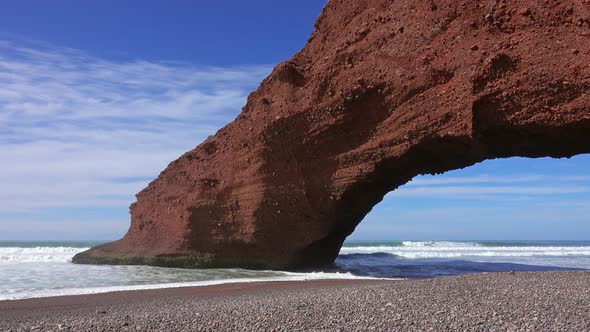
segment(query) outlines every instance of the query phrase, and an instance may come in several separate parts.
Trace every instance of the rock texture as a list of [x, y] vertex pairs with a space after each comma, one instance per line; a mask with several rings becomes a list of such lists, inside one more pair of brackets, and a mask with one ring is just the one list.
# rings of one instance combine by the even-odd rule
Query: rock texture
[[315, 29], [305, 48], [288, 61], [280, 64], [250, 97], [238, 118], [194, 149], [170, 164], [147, 188], [140, 192], [131, 208], [131, 226], [125, 238], [75, 256], [76, 263], [132, 263], [170, 266], [271, 268], [280, 269], [321, 266], [332, 263], [343, 242], [361, 220], [388, 193], [419, 174], [434, 174], [471, 165], [486, 159], [516, 156], [533, 157], [565, 157], [590, 152], [590, 1], [584, 0], [540, 1], [330, 0], [315, 24]]

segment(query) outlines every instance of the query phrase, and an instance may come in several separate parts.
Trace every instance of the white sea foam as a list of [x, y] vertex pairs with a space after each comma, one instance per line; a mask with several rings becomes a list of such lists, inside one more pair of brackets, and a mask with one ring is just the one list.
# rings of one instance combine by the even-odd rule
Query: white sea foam
[[0, 300], [16, 300], [20, 299], [62, 296], [95, 294], [126, 291], [163, 289], [170, 288], [197, 287], [236, 283], [278, 282], [291, 281], [331, 280], [403, 280], [399, 278], [377, 278], [356, 276], [349, 273], [328, 273], [322, 272], [302, 273], [280, 272], [284, 275], [269, 277], [247, 278], [236, 278], [188, 282], [153, 284], [103, 287], [83, 288], [60, 289], [8, 292], [8, 294], [0, 294]]
[[[331, 279], [378, 279], [367, 277], [361, 277], [348, 273], [336, 273], [318, 272], [304, 273], [269, 271], [252, 271], [236, 269], [208, 270], [183, 270], [141, 266], [86, 266], [70, 264], [73, 255], [88, 249], [72, 247], [41, 247], [0, 247], [0, 279], [3, 283], [0, 287], [0, 300], [9, 300], [45, 297], [104, 293], [122, 291], [205, 286], [232, 283], [244, 283], [278, 281], [297, 281]], [[88, 285], [97, 285], [97, 287], [88, 287]], [[185, 281], [194, 277], [193, 281]], [[129, 282], [134, 284], [124, 285]]]
[[[237, 269], [200, 270], [169, 269], [144, 266], [110, 266], [76, 265], [71, 263], [72, 256], [88, 248], [40, 246], [36, 247], [0, 247], [0, 300], [101, 293], [134, 290], [204, 286], [231, 283], [243, 283], [273, 281], [296, 281], [330, 279], [374, 279], [369, 277], [357, 276], [350, 273], [336, 273], [326, 272], [300, 273], [269, 271], [253, 271]], [[590, 246], [546, 245], [527, 244], [523, 246], [498, 243], [494, 245], [469, 242], [420, 241], [406, 241], [402, 243], [381, 244], [370, 246], [363, 245], [347, 246], [342, 248], [341, 255], [383, 253], [406, 259], [419, 258], [445, 258], [484, 262], [509, 262], [521, 264], [586, 268], [590, 268]], [[360, 273], [353, 269], [355, 274], [382, 276], [401, 275], [397, 274], [377, 273], [371, 269], [369, 273]], [[385, 260], [386, 265], [392, 262]]]
[[58, 247], [33, 247], [29, 248], [15, 247], [0, 247], [0, 263], [30, 263], [51, 262], [55, 263], [60, 262], [69, 262], [74, 255], [89, 248]]
[[363, 254], [384, 253], [405, 258], [446, 258], [469, 257], [538, 257], [536, 256], [552, 257], [590, 256], [590, 246], [534, 246], [530, 245], [516, 246], [486, 246], [480, 243], [470, 242], [425, 241], [405, 241], [400, 245], [355, 246], [343, 247], [340, 253], [341, 255], [354, 254]]
[[417, 247], [421, 248], [426, 247], [478, 247], [482, 244], [471, 242], [461, 242], [439, 241], [403, 241], [402, 244], [405, 247]]
[[352, 254], [361, 254], [384, 253], [406, 258], [447, 258], [470, 257], [524, 257], [547, 256], [555, 257], [572, 256], [590, 256], [590, 246], [493, 246], [485, 246], [478, 243], [462, 242], [422, 242], [404, 241], [401, 246], [357, 246], [343, 247], [339, 253], [343, 255]]

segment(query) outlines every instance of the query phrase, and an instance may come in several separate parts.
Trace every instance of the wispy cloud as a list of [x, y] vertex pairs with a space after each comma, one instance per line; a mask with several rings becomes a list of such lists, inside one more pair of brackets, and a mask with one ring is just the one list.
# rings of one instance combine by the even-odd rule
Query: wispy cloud
[[421, 176], [414, 179], [406, 185], [393, 192], [390, 196], [401, 197], [420, 197], [474, 199], [494, 199], [525, 200], [535, 196], [550, 195], [585, 194], [590, 193], [590, 177], [583, 175], [567, 175], [527, 174], [516, 174], [512, 176], [485, 175], [481, 175], [458, 177], [460, 176]]
[[486, 175], [458, 177], [431, 176], [425, 177], [418, 177], [407, 184], [407, 186], [442, 185], [473, 184], [487, 184], [510, 183], [537, 183], [547, 181], [567, 182], [590, 181], [590, 176], [557, 176], [535, 175], [528, 175], [511, 176], [496, 176]]
[[116, 62], [93, 57], [77, 50], [40, 45], [28, 45], [12, 41], [0, 41], [0, 151], [2, 157], [0, 167], [0, 212], [50, 207], [93, 206], [124, 206], [133, 201], [133, 195], [172, 160], [201, 141], [236, 116], [245, 102], [246, 96], [270, 70], [270, 65], [229, 68], [197, 67], [181, 63], [157, 63], [144, 61]]
[[113, 240], [121, 237], [127, 229], [127, 223], [119, 220], [104, 220], [88, 222], [77, 220], [48, 220], [44, 221], [32, 220], [11, 220], [9, 219], [0, 221], [0, 241], [39, 240]]
[[396, 196], [440, 196], [453, 197], [460, 196], [464, 198], [480, 198], [484, 195], [545, 195], [568, 194], [590, 193], [590, 186], [543, 186], [539, 187], [533, 186], [444, 186], [442, 187], [424, 187], [404, 188], [400, 189], [396, 192]]

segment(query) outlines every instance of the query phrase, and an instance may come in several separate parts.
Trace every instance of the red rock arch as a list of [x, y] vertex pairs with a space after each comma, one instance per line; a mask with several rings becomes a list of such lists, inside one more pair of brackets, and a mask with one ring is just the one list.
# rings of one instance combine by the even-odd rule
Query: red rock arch
[[132, 263], [174, 266], [275, 268], [282, 269], [324, 265], [333, 262], [345, 238], [384, 195], [419, 174], [438, 173], [469, 166], [486, 159], [509, 157], [568, 157], [590, 151], [590, 8], [585, 1], [568, 0], [555, 4], [529, 0], [508, 4], [503, 2], [449, 1], [331, 0], [320, 16], [308, 44], [293, 59], [279, 65], [249, 97], [241, 115], [211, 138], [169, 165], [154, 182], [137, 195], [137, 202], [131, 206], [131, 227], [125, 238], [75, 256], [75, 263]]

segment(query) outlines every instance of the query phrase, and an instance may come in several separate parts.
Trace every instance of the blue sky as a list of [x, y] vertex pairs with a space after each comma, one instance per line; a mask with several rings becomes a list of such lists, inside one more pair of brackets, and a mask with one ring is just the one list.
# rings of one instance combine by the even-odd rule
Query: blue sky
[[[286, 60], [305, 44], [324, 1], [279, 2], [275, 1], [196, 1], [64, 1], [56, 2], [23, 0], [5, 5], [0, 13], [0, 113], [0, 240], [73, 239], [114, 239], [124, 234], [129, 223], [128, 208], [136, 193], [182, 152], [192, 148], [238, 114], [247, 96], [278, 62]], [[488, 161], [470, 168], [433, 177], [421, 177], [387, 196], [360, 225], [352, 238], [357, 240], [412, 239], [590, 239], [590, 191], [589, 156], [579, 156], [568, 160], [514, 159]]]

